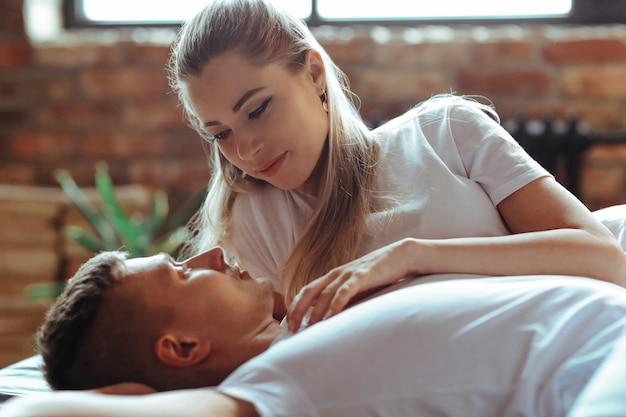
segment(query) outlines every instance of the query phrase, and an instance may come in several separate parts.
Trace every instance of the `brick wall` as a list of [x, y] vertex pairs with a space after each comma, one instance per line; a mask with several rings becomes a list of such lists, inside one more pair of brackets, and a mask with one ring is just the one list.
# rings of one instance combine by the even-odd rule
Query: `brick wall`
[[[168, 45], [133, 42], [131, 32], [120, 33], [115, 41], [89, 41], [74, 35], [69, 41], [53, 44], [31, 44], [24, 30], [21, 0], [0, 0], [0, 184], [56, 186], [51, 174], [57, 166], [69, 169], [81, 185], [92, 185], [94, 161], [106, 159], [116, 184], [137, 184], [168, 189], [175, 202], [206, 184], [208, 173], [200, 139], [185, 125], [174, 95], [169, 94], [164, 69], [168, 54]], [[577, 114], [597, 132], [626, 132], [626, 26], [588, 27], [560, 27], [533, 25], [524, 27], [460, 28], [429, 27], [390, 30], [382, 28], [318, 29], [319, 38], [340, 66], [345, 69], [363, 102], [362, 111], [366, 118], [387, 119], [434, 94], [452, 91], [462, 94], [477, 94], [489, 97], [504, 118], [513, 117], [522, 110], [532, 117], [540, 117], [549, 112], [559, 119]], [[626, 150], [625, 145], [600, 145], [588, 150], [583, 161], [581, 198], [591, 209], [626, 201]]]
[[58, 167], [68, 168], [80, 185], [93, 185], [95, 160], [105, 159], [115, 184], [137, 184], [171, 190], [174, 205], [179, 196], [181, 200], [206, 184], [209, 173], [201, 144], [193, 131], [186, 126], [174, 95], [169, 93], [164, 69], [168, 53], [167, 46], [139, 45], [128, 41], [113, 45], [75, 42], [71, 45], [31, 45], [24, 29], [21, 0], [0, 0], [0, 184], [57, 186], [51, 174]]
[[[63, 232], [67, 225], [79, 225], [89, 231], [88, 225], [60, 188], [0, 185], [0, 368], [33, 354], [34, 331], [42, 324], [45, 310], [51, 302], [50, 298], [34, 297], [33, 292], [47, 285], [64, 280], [75, 273], [79, 266], [92, 256], [90, 252], [67, 238]], [[153, 194], [140, 186], [130, 185], [117, 188], [117, 198], [127, 212], [147, 212]], [[85, 189], [86, 195], [95, 206], [100, 206], [99, 194], [93, 189]]]

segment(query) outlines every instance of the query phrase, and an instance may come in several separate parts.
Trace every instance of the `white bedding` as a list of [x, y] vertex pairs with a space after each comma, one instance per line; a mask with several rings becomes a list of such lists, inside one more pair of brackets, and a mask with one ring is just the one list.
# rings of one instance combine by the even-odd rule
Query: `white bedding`
[[594, 211], [593, 215], [599, 220], [615, 235], [626, 254], [626, 204], [621, 204]]

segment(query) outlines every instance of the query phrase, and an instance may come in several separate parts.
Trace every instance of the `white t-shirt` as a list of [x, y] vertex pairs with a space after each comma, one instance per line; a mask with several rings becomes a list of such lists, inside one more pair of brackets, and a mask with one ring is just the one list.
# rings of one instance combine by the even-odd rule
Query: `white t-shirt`
[[[433, 238], [496, 236], [509, 233], [496, 208], [503, 199], [537, 178], [550, 174], [533, 160], [503, 128], [475, 105], [461, 98], [448, 98], [429, 101], [382, 126], [372, 133], [381, 147], [381, 157], [373, 187], [374, 191], [396, 199], [399, 203], [381, 231], [375, 228], [377, 217], [383, 214], [373, 214], [368, 221], [368, 232], [360, 249], [361, 255], [406, 237]], [[233, 239], [225, 245], [253, 276], [271, 278], [278, 290], [278, 273], [311, 216], [314, 197], [300, 192], [269, 188], [264, 191], [237, 196], [233, 209]]]
[[382, 295], [358, 305], [273, 345], [269, 350], [241, 366], [217, 388], [221, 392], [253, 403], [261, 416], [336, 417], [390, 416], [451, 417], [551, 417], [564, 416], [595, 371], [609, 354], [626, 328], [626, 289], [586, 278], [536, 276], [525, 277], [484, 278], [476, 280], [454, 279], [439, 281], [417, 280], [419, 284]]

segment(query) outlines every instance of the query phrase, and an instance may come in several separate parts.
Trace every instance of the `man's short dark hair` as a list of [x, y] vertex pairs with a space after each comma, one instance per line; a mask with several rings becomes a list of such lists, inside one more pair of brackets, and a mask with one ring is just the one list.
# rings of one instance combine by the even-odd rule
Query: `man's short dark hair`
[[47, 381], [53, 389], [74, 390], [88, 390], [128, 382], [144, 384], [158, 391], [206, 386], [208, 378], [206, 371], [192, 367], [183, 368], [167, 366], [158, 359], [153, 348], [167, 327], [171, 325], [176, 316], [176, 307], [169, 306], [166, 299], [153, 298], [150, 291], [143, 292], [145, 285], [152, 285], [150, 280], [143, 280], [141, 285], [120, 286], [127, 279], [135, 279], [126, 267], [127, 253], [118, 251], [99, 253], [81, 266], [48, 312], [44, 323], [37, 333], [37, 345], [43, 359], [43, 370]]
[[37, 346], [44, 363], [43, 369], [47, 382], [55, 389], [92, 389], [95, 382], [89, 380], [90, 369], [85, 371], [82, 377], [80, 366], [83, 359], [86, 340], [100, 309], [106, 291], [119, 280], [120, 273], [124, 268], [124, 260], [128, 257], [125, 252], [102, 252], [83, 264], [68, 282], [63, 292], [48, 311], [43, 325], [37, 333]]

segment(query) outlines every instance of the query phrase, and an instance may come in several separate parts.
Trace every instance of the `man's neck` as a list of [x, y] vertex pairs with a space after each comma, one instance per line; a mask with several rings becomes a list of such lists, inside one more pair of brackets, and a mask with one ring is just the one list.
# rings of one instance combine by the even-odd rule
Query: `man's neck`
[[284, 327], [282, 327], [278, 321], [272, 319], [260, 326], [256, 332], [250, 335], [245, 339], [228, 346], [216, 347], [217, 349], [212, 352], [211, 364], [209, 364], [211, 378], [210, 385], [217, 385], [231, 373], [241, 365], [264, 352], [278, 339], [290, 332]]

